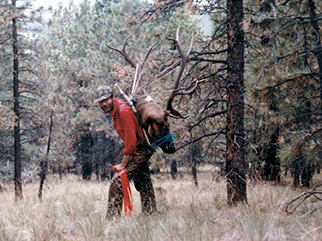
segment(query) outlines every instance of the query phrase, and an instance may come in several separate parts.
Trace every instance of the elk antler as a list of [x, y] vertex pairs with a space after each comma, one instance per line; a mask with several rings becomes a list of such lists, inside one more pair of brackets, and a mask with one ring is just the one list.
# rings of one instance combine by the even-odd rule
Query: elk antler
[[167, 105], [167, 110], [169, 110], [172, 115], [170, 117], [181, 118], [185, 119], [190, 115], [184, 116], [178, 111], [172, 107], [173, 98], [179, 95], [184, 95], [192, 93], [196, 88], [198, 84], [198, 80], [195, 84], [190, 90], [186, 91], [179, 91], [178, 87], [179, 85], [180, 79], [185, 68], [186, 63], [189, 61], [189, 56], [193, 46], [194, 38], [191, 39], [191, 42], [189, 50], [185, 53], [183, 52], [179, 38], [179, 28], [178, 26], [176, 33], [176, 38], [166, 37], [169, 40], [173, 41], [177, 46], [180, 56], [181, 56], [179, 72], [175, 80], [174, 86], [171, 94], [168, 100]]
[[[123, 44], [122, 49], [118, 49], [106, 44], [108, 48], [109, 48], [120, 53], [124, 58], [132, 67], [136, 69], [135, 77], [134, 82], [132, 88], [132, 95], [134, 95], [139, 85], [140, 86], [141, 84], [141, 80], [143, 67], [151, 52], [156, 43], [156, 42], [152, 44], [142, 61], [137, 64], [135, 64], [133, 60], [132, 61], [126, 52], [125, 47], [127, 43], [127, 40], [132, 36], [130, 35], [125, 39]], [[144, 88], [143, 90], [144, 94], [147, 94]]]

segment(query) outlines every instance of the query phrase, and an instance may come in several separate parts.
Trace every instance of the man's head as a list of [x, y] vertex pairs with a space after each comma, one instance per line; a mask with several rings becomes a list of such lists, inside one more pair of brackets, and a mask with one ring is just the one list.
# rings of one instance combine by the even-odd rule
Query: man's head
[[105, 112], [109, 112], [113, 110], [114, 106], [114, 99], [113, 91], [110, 87], [105, 85], [102, 85], [98, 87], [96, 91], [96, 97], [94, 101], [95, 104], [98, 103], [103, 111]]

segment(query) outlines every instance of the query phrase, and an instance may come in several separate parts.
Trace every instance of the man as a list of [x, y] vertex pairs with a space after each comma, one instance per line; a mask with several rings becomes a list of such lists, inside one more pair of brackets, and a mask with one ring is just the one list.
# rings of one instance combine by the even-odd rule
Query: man
[[124, 142], [124, 156], [121, 163], [115, 166], [114, 171], [116, 171], [112, 179], [109, 191], [107, 217], [108, 219], [121, 214], [122, 208], [123, 195], [121, 181], [119, 171], [124, 170], [130, 180], [134, 180], [136, 190], [140, 192], [142, 212], [150, 214], [151, 213], [157, 211], [156, 204], [155, 195], [151, 179], [148, 161], [153, 153], [153, 149], [149, 146], [146, 143], [143, 132], [138, 120], [130, 106], [115, 98], [112, 89], [108, 86], [99, 86], [97, 90], [97, 96], [93, 103], [98, 103], [101, 109], [112, 116], [115, 130]]

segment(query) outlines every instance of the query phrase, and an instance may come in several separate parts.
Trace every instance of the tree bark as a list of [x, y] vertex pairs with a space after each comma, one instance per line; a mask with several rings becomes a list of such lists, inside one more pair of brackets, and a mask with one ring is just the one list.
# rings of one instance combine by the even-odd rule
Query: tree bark
[[14, 152], [15, 160], [14, 158], [15, 163], [14, 168], [14, 177], [15, 195], [15, 199], [23, 199], [22, 193], [22, 189], [21, 166], [21, 145], [20, 122], [20, 117], [19, 94], [19, 65], [18, 48], [17, 25], [17, 17], [16, 4], [16, 0], [12, 0], [12, 27], [13, 49], [13, 84], [14, 106], [15, 119], [14, 122]]
[[322, 48], [321, 41], [320, 28], [318, 24], [316, 13], [316, 8], [315, 1], [313, 0], [308, 0], [308, 4], [310, 15], [311, 25], [314, 30], [313, 35], [318, 35], [316, 36], [317, 40], [315, 42], [315, 46], [313, 46], [314, 50], [313, 52], [317, 59], [319, 68], [320, 91], [320, 111], [321, 111], [320, 115], [322, 115]]
[[271, 135], [269, 144], [265, 151], [265, 164], [263, 170], [263, 178], [267, 181], [276, 181], [280, 184], [280, 174], [281, 172], [280, 161], [277, 155], [279, 147], [278, 139], [279, 135], [280, 129], [279, 125], [277, 125], [276, 129], [272, 135]]
[[[197, 160], [196, 158], [197, 152], [195, 143], [191, 143], [190, 146], [190, 156], [191, 170], [195, 186], [198, 186], [197, 168]], [[192, 138], [192, 133], [191, 135], [191, 140]]]
[[314, 165], [312, 165], [312, 163], [307, 160], [305, 160], [302, 168], [301, 179], [302, 185], [307, 188], [309, 188], [314, 174]]
[[172, 179], [175, 180], [177, 176], [177, 162], [176, 160], [172, 160], [171, 162], [170, 169]]
[[228, 54], [227, 59], [228, 65], [227, 80], [227, 116], [226, 153], [227, 151], [226, 164], [227, 190], [227, 196], [228, 204], [233, 206], [240, 202], [247, 202], [246, 185], [244, 150], [244, 75], [244, 33], [242, 29], [243, 15], [243, 0], [227, 0], [228, 42]]
[[49, 135], [47, 145], [47, 149], [46, 156], [44, 161], [41, 161], [40, 165], [41, 169], [40, 176], [40, 184], [38, 194], [38, 198], [41, 199], [42, 197], [43, 184], [44, 184], [46, 178], [46, 174], [48, 170], [48, 158], [50, 150], [51, 141], [51, 137], [53, 124], [53, 115], [54, 111], [52, 109], [51, 113], [50, 118]]
[[192, 169], [192, 172], [194, 183], [197, 188], [198, 184], [197, 171], [197, 166], [195, 160], [192, 162], [192, 167], [191, 165]]

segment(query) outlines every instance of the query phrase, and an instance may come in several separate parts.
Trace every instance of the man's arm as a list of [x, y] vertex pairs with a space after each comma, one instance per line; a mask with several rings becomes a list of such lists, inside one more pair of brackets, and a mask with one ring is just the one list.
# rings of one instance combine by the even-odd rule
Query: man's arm
[[132, 110], [125, 108], [125, 107], [121, 109], [119, 113], [119, 117], [121, 121], [121, 127], [123, 131], [123, 137], [121, 137], [124, 142], [125, 146], [123, 151], [124, 155], [134, 155], [135, 153], [137, 142], [136, 126], [135, 123], [136, 118]]
[[124, 170], [128, 163], [130, 159], [131, 161], [132, 155], [129, 155], [125, 154], [122, 160], [122, 163], [117, 165], [115, 165], [113, 170], [118, 172], [122, 170]]
[[135, 152], [137, 141], [135, 123], [136, 117], [133, 112], [132, 110], [127, 110], [123, 107], [119, 112], [119, 117], [121, 121], [122, 128], [124, 132], [123, 140], [125, 145], [123, 153], [124, 153], [124, 156], [121, 164], [117, 165], [114, 167], [114, 171], [120, 171], [125, 169], [128, 163], [131, 159], [135, 153]]

